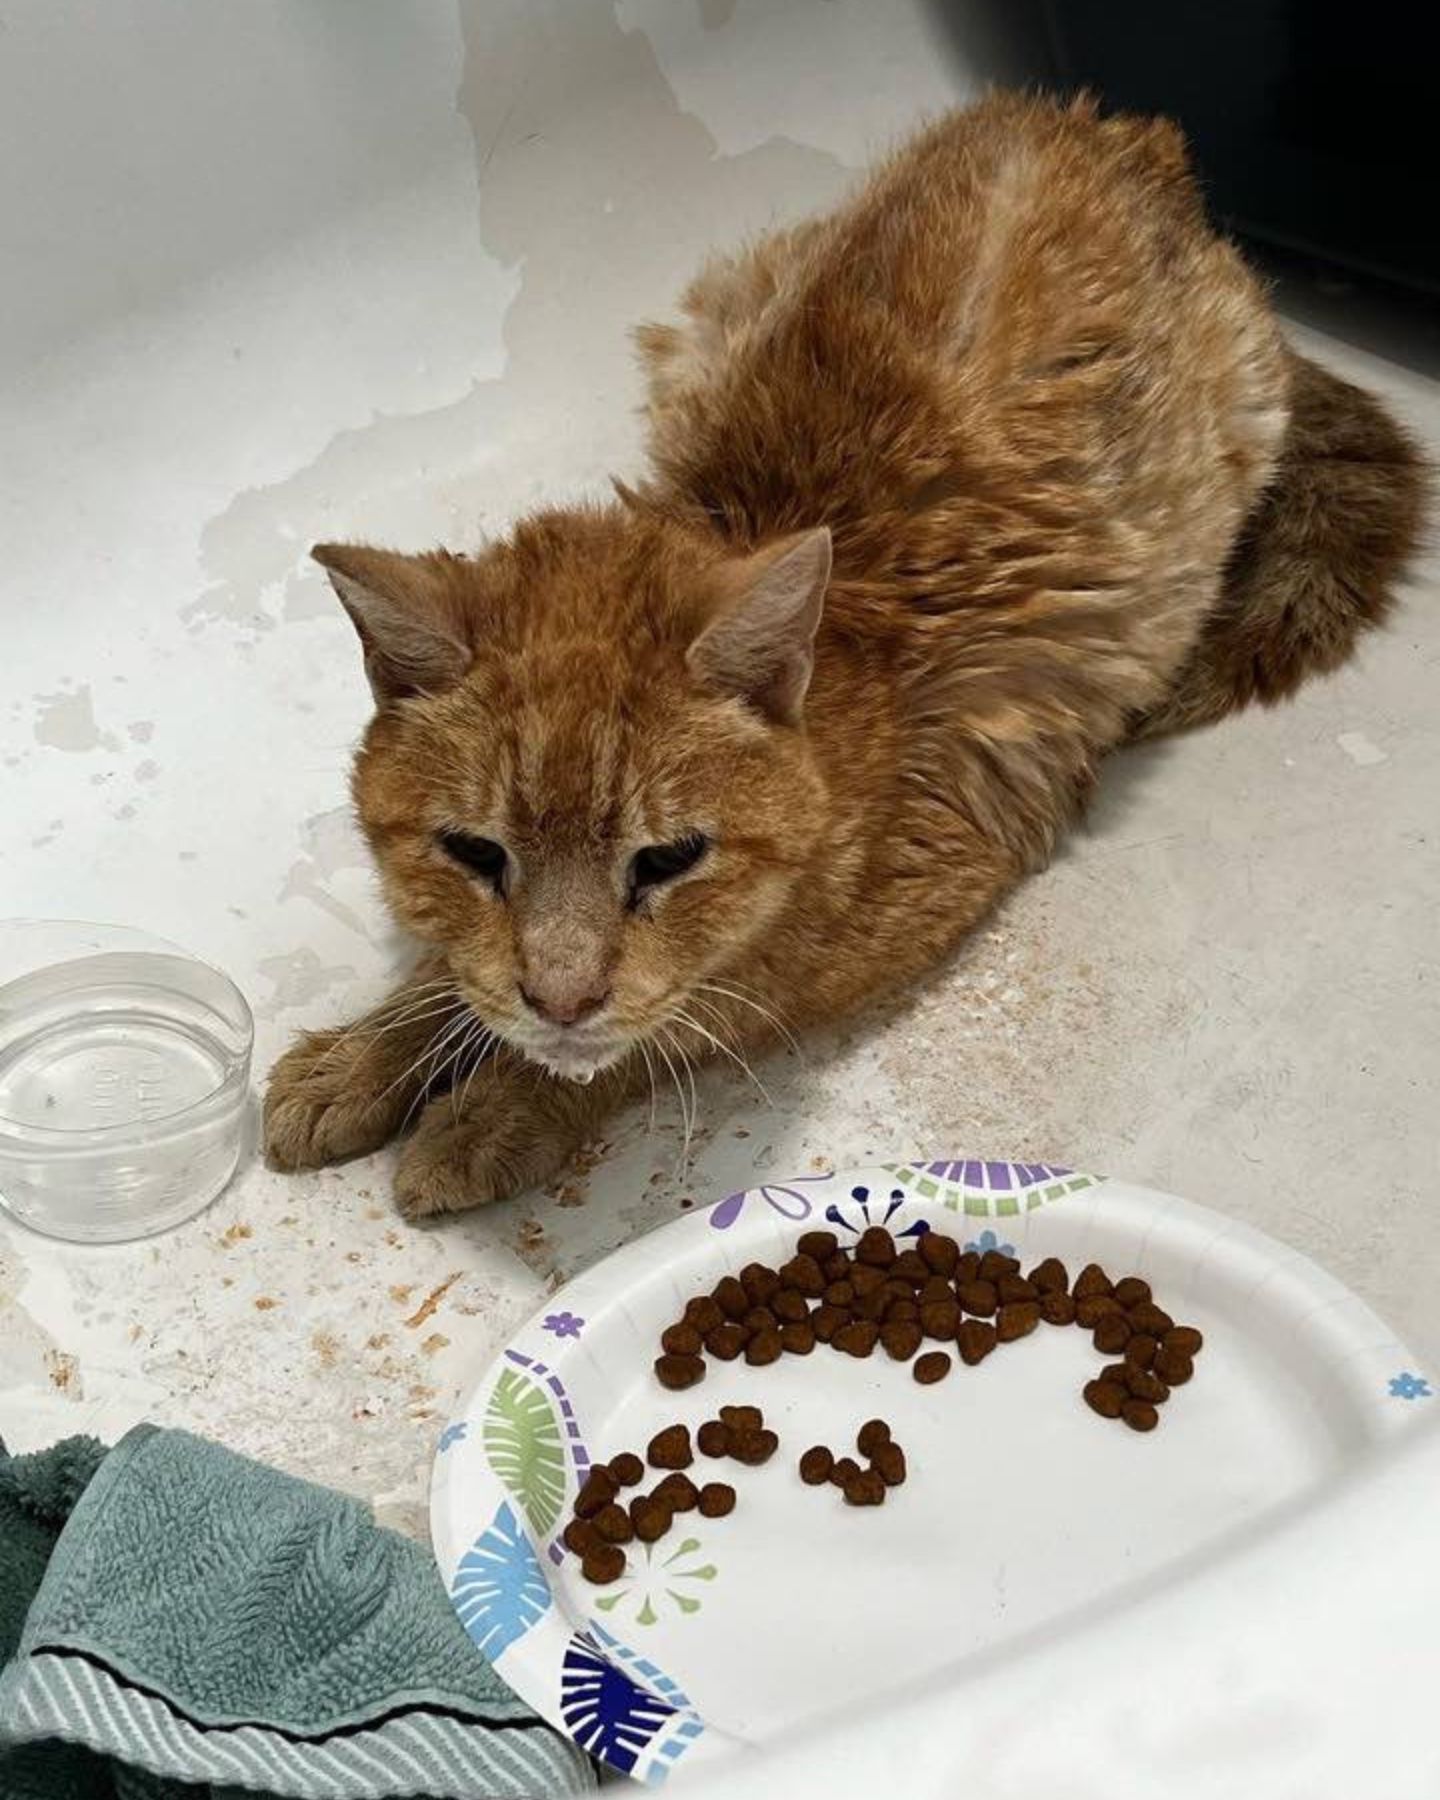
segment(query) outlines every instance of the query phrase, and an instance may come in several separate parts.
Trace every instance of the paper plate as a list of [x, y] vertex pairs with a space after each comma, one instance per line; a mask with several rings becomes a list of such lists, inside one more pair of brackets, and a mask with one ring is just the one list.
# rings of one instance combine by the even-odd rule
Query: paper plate
[[[680, 1219], [617, 1252], [558, 1293], [493, 1362], [441, 1439], [432, 1489], [433, 1540], [447, 1588], [471, 1638], [536, 1711], [613, 1768], [654, 1784], [675, 1770], [780, 1739], [826, 1713], [874, 1705], [887, 1693], [1036, 1633], [1062, 1629], [1146, 1577], [1183, 1575], [1187, 1559], [1328, 1479], [1394, 1429], [1425, 1413], [1435, 1394], [1413, 1358], [1367, 1306], [1300, 1254], [1198, 1204], [1051, 1166], [963, 1161], [881, 1166], [760, 1187]], [[1173, 1393], [1156, 1432], [1143, 1436], [1089, 1412], [1079, 1391], [1103, 1361], [1082, 1330], [1047, 1327], [928, 1388], [880, 1352], [863, 1362], [823, 1348], [761, 1368], [709, 1361], [706, 1380], [683, 1394], [666, 1393], [651, 1374], [660, 1332], [692, 1297], [751, 1260], [783, 1261], [801, 1230], [826, 1224], [845, 1240], [879, 1221], [901, 1238], [943, 1228], [971, 1247], [1013, 1249], [1027, 1268], [1046, 1255], [1146, 1277], [1162, 1307], [1206, 1334], [1194, 1381]], [[609, 1588], [588, 1585], [558, 1539], [591, 1461], [643, 1447], [660, 1427], [682, 1419], [694, 1429], [724, 1402], [758, 1402], [782, 1444], [763, 1469], [698, 1459], [692, 1474], [733, 1482], [739, 1503], [724, 1520], [685, 1514], [657, 1545], [630, 1545], [627, 1575]], [[811, 1443], [848, 1451], [861, 1422], [884, 1416], [907, 1452], [910, 1479], [879, 1508], [848, 1508], [835, 1488], [802, 1485], [795, 1463]]]

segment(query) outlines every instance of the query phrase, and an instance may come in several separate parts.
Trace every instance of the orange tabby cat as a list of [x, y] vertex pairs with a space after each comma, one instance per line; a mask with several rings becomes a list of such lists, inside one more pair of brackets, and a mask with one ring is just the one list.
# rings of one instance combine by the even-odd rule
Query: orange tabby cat
[[761, 1044], [785, 1023], [825, 1020], [933, 967], [1023, 874], [1043, 864], [1107, 752], [1133, 734], [1205, 721], [1251, 699], [1272, 700], [1343, 659], [1359, 630], [1379, 617], [1417, 530], [1422, 486], [1415, 452], [1372, 400], [1288, 351], [1254, 277], [1207, 225], [1177, 131], [1168, 125], [1002, 96], [926, 130], [838, 211], [711, 263], [685, 296], [681, 325], [645, 327], [653, 472], [615, 505], [542, 512], [475, 559], [324, 545], [316, 550], [359, 632], [377, 708], [355, 766], [354, 795], [394, 915], [426, 948], [413, 978], [356, 1027], [307, 1035], [275, 1067], [265, 1105], [272, 1164], [299, 1168], [373, 1149], [414, 1121], [396, 1176], [408, 1214], [467, 1208], [548, 1177], [663, 1061]]

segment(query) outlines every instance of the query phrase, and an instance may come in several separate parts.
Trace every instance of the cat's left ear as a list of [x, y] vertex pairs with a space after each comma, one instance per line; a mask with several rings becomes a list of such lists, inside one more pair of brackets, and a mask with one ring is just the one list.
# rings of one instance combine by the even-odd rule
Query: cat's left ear
[[831, 570], [831, 540], [828, 528], [820, 527], [790, 536], [752, 555], [727, 561], [710, 577], [717, 613], [689, 649], [691, 671], [706, 685], [742, 697], [779, 724], [798, 724], [813, 668], [813, 646]]
[[323, 567], [361, 640], [366, 671], [377, 705], [419, 695], [439, 692], [459, 682], [474, 657], [465, 610], [454, 579], [452, 560], [442, 555], [415, 556], [363, 546], [320, 544], [310, 554]]

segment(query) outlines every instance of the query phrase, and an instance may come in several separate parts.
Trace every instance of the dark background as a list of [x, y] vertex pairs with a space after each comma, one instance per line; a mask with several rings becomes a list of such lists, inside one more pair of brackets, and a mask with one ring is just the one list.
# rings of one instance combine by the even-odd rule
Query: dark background
[[1063, 90], [1090, 87], [1108, 108], [1167, 114], [1185, 128], [1213, 210], [1223, 225], [1252, 242], [1433, 298], [1440, 295], [1440, 11], [1434, 0], [1178, 0], [995, 0], [986, 6], [955, 0], [944, 12], [972, 54], [981, 40], [982, 60], [996, 80]]

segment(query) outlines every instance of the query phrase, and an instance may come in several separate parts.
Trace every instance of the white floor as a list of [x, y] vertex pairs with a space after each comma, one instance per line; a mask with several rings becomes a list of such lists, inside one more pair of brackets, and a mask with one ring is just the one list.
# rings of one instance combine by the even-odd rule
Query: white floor
[[[175, 938], [232, 971], [257, 1006], [261, 1071], [296, 1028], [341, 1019], [380, 991], [395, 950], [344, 803], [347, 754], [366, 711], [351, 630], [302, 552], [309, 541], [352, 534], [400, 544], [469, 546], [525, 505], [594, 489], [638, 455], [628, 325], [660, 310], [709, 246], [831, 200], [876, 147], [926, 109], [973, 91], [980, 68], [917, 0], [553, 0], [171, 7], [64, 3], [12, 8], [0, 81], [6, 239], [24, 251], [0, 304], [4, 358], [0, 912], [116, 919]], [[206, 1217], [151, 1246], [79, 1252], [0, 1226], [0, 1431], [24, 1447], [81, 1428], [109, 1436], [147, 1415], [375, 1498], [386, 1519], [421, 1530], [428, 1456], [457, 1390], [536, 1300], [617, 1242], [759, 1176], [891, 1153], [992, 1152], [1118, 1172], [1240, 1214], [1319, 1258], [1439, 1362], [1439, 966], [1440, 618], [1432, 560], [1393, 627], [1353, 667], [1288, 708], [1116, 761], [1088, 826], [929, 992], [765, 1072], [774, 1107], [723, 1074], [707, 1079], [693, 1166], [680, 1173], [677, 1109], [625, 1120], [608, 1151], [546, 1194], [419, 1232], [389, 1210], [385, 1158], [286, 1181], [251, 1163]], [[1432, 443], [1440, 443], [1434, 323], [1391, 320], [1360, 295], [1303, 285], [1289, 296], [1309, 351], [1382, 391]]]

